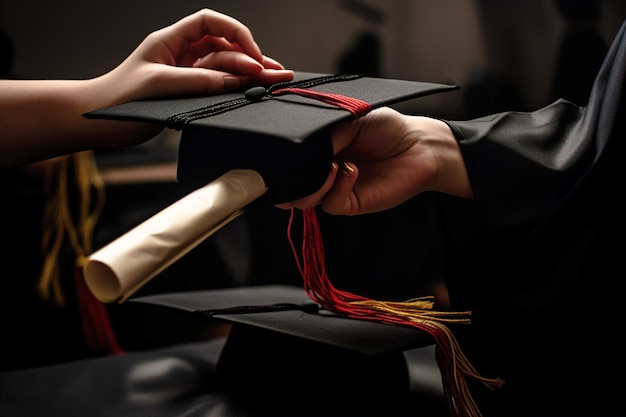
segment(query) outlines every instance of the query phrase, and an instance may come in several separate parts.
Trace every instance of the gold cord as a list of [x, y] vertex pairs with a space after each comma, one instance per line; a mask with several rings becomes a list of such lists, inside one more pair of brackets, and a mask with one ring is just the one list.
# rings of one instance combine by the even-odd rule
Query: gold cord
[[[36, 288], [43, 299], [52, 299], [57, 305], [64, 305], [65, 301], [60, 278], [60, 264], [62, 260], [64, 243], [68, 241], [75, 258], [75, 264], [80, 267], [87, 257], [91, 253], [93, 232], [104, 206], [105, 188], [94, 158], [93, 151], [84, 151], [63, 157], [53, 163], [48, 164], [45, 187], [46, 199], [43, 218], [42, 251], [44, 258], [42, 269]], [[79, 201], [77, 218], [73, 216], [71, 197], [72, 180], [75, 187]], [[70, 171], [73, 166], [74, 172]]]

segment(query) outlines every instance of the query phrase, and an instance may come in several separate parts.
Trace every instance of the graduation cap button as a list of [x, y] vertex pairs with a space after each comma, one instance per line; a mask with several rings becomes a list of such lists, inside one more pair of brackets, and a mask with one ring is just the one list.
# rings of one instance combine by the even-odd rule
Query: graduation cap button
[[250, 101], [256, 102], [261, 100], [267, 93], [267, 89], [261, 86], [256, 86], [258, 87], [253, 87], [244, 92], [244, 97]]

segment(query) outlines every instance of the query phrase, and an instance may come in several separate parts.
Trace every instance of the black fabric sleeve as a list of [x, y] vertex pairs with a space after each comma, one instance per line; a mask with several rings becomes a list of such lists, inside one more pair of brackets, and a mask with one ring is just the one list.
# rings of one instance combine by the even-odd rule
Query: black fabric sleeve
[[624, 136], [624, 92], [626, 68], [626, 21], [612, 45], [594, 83], [588, 104], [584, 108], [564, 100], [559, 100], [539, 110], [527, 113], [517, 112], [506, 112], [467, 121], [448, 121], [460, 145], [479, 209], [499, 226], [505, 226], [512, 221], [521, 224], [533, 221], [551, 211], [566, 198], [600, 166], [615, 158], [604, 156], [608, 150], [623, 146]]
[[479, 210], [499, 227], [518, 226], [540, 217], [560, 200], [593, 163], [594, 149], [592, 137], [582, 138], [578, 136], [584, 113], [580, 107], [566, 101], [559, 101], [543, 109], [532, 113], [507, 112], [463, 122], [448, 122], [459, 142]]
[[505, 382], [504, 389], [491, 392], [475, 389], [474, 393], [484, 415], [624, 415], [620, 388], [615, 384], [597, 384], [613, 379], [617, 369], [623, 369], [624, 345], [620, 332], [615, 330], [624, 319], [623, 293], [615, 288], [623, 279], [623, 238], [626, 228], [623, 177], [626, 134], [625, 88], [626, 66], [626, 26], [622, 26], [597, 76], [587, 104], [583, 108], [562, 99], [532, 113], [506, 112], [467, 121], [448, 122], [460, 146], [475, 197], [474, 201], [467, 200], [460, 210], [446, 210], [444, 220], [447, 246], [444, 276], [452, 308], [472, 310], [472, 326], [455, 330], [461, 346], [472, 363], [484, 376], [500, 376]]

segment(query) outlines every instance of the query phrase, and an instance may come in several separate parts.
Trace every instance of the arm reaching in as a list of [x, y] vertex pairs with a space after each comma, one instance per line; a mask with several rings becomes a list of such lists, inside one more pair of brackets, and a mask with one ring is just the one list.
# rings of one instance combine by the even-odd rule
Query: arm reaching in
[[339, 126], [333, 131], [332, 138], [335, 160], [326, 183], [316, 193], [295, 201], [276, 205], [284, 210], [293, 207], [303, 209], [321, 204], [324, 211], [331, 214], [352, 215], [371, 213], [392, 208], [425, 191], [437, 191], [465, 198], [474, 198], [459, 145], [447, 123], [429, 117], [404, 115], [390, 108], [380, 108], [361, 118]]
[[153, 137], [163, 128], [148, 124], [87, 119], [81, 116], [89, 111], [130, 101], [165, 96], [192, 94], [216, 94], [251, 83], [266, 84], [292, 80], [293, 73], [271, 58], [264, 56], [248, 28], [236, 19], [208, 9], [203, 9], [147, 36], [123, 62], [105, 75], [85, 80], [0, 80], [0, 168], [9, 168], [69, 153], [100, 147], [115, 147], [139, 144]]

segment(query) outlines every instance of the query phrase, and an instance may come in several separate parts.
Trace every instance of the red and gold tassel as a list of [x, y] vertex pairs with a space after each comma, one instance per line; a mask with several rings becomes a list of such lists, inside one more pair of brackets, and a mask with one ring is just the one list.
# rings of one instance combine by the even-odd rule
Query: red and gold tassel
[[498, 378], [490, 379], [482, 377], [474, 368], [463, 353], [455, 337], [446, 324], [469, 324], [471, 312], [436, 311], [432, 309], [434, 304], [433, 297], [423, 297], [400, 302], [378, 301], [337, 289], [331, 283], [325, 268], [323, 242], [315, 208], [302, 210], [303, 224], [302, 246], [300, 252], [296, 250], [291, 237], [291, 232], [295, 211], [292, 207], [288, 230], [288, 235], [297, 265], [304, 281], [304, 288], [309, 296], [327, 310], [351, 318], [412, 327], [426, 332], [433, 337], [436, 345], [436, 356], [442, 377], [445, 395], [450, 414], [459, 417], [476, 417], [482, 415], [470, 392], [467, 383], [468, 378], [475, 379], [491, 389], [499, 388], [504, 382]]
[[[87, 288], [82, 273], [84, 262], [92, 250], [92, 239], [94, 230], [104, 205], [104, 185], [91, 150], [65, 156], [50, 164], [50, 170], [47, 174], [48, 183], [46, 191], [48, 195], [44, 213], [44, 226], [42, 238], [42, 251], [44, 255], [43, 267], [37, 285], [38, 293], [45, 299], [51, 299], [58, 305], [65, 305], [65, 297], [62, 290], [59, 267], [61, 262], [63, 245], [68, 242], [75, 257], [74, 280], [78, 305], [87, 345], [95, 351], [110, 354], [117, 354], [122, 352], [113, 332], [106, 308]], [[78, 212], [75, 220], [70, 204], [72, 191], [71, 186], [75, 186], [79, 201]], [[74, 171], [70, 171], [73, 165]]]

